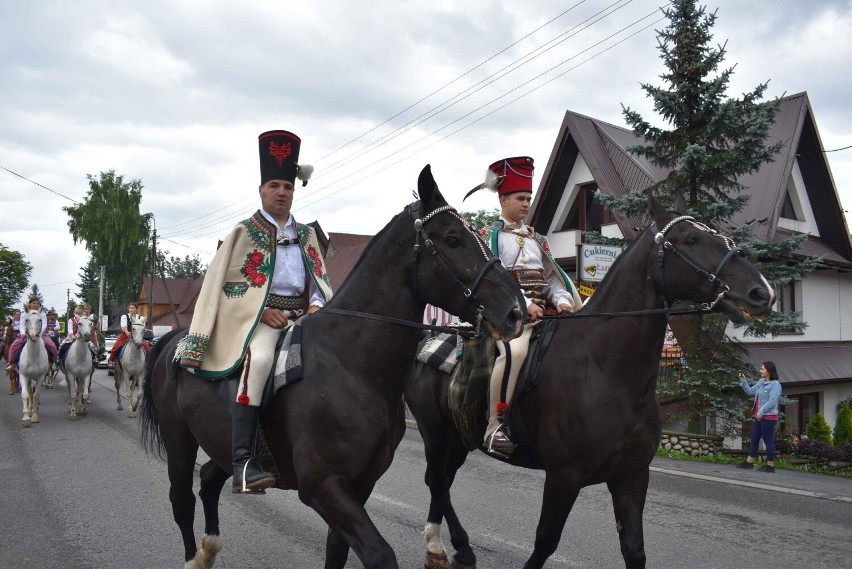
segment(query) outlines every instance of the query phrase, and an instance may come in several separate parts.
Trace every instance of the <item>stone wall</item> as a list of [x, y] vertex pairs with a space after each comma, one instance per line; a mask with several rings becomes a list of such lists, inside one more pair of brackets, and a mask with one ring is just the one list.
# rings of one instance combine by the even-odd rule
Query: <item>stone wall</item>
[[720, 453], [723, 447], [723, 437], [721, 436], [674, 432], [663, 431], [660, 447], [668, 451], [676, 451], [685, 453], [693, 456], [710, 455], [714, 455]]

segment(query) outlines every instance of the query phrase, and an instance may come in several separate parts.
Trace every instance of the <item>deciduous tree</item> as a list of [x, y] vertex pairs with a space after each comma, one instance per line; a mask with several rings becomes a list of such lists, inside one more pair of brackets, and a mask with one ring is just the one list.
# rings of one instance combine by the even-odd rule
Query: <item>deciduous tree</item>
[[0, 244], [0, 315], [5, 319], [20, 307], [20, 298], [28, 283], [33, 268], [20, 252], [12, 250]]
[[140, 179], [125, 181], [124, 177], [111, 170], [97, 176], [87, 175], [89, 188], [85, 201], [80, 204], [63, 208], [69, 215], [69, 227], [75, 243], [82, 241], [91, 255], [91, 262], [96, 266], [104, 266], [108, 285], [118, 303], [126, 303], [136, 299], [145, 261], [147, 257], [152, 213], [139, 213], [143, 187]]

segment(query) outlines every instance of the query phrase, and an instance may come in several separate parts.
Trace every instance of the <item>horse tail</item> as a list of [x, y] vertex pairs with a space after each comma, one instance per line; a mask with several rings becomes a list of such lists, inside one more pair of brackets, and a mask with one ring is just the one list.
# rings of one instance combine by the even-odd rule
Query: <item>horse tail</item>
[[179, 328], [164, 334], [152, 348], [146, 359], [146, 366], [143, 383], [143, 395], [140, 405], [140, 412], [139, 416], [141, 444], [148, 454], [156, 454], [159, 458], [164, 459], [165, 447], [159, 427], [158, 415], [152, 395], [152, 384], [155, 365], [160, 356], [164, 353], [174, 337], [185, 332], [186, 328]]

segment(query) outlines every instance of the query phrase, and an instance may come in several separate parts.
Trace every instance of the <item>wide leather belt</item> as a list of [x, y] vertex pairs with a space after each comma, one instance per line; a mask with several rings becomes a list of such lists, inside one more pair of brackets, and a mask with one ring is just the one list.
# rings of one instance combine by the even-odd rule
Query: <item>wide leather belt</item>
[[548, 284], [543, 271], [539, 269], [509, 269], [510, 274], [522, 290], [525, 296], [531, 301], [544, 308], [546, 304], [545, 289]]
[[285, 310], [300, 310], [304, 309], [305, 300], [303, 296], [284, 296], [272, 294], [270, 293], [266, 300], [266, 307], [271, 308], [275, 308]]

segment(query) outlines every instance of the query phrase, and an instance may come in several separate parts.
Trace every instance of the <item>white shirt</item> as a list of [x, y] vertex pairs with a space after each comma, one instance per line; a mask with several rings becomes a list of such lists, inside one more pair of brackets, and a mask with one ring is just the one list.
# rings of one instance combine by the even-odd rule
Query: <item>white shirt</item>
[[[544, 261], [544, 254], [542, 248], [531, 234], [528, 226], [520, 221], [519, 227], [510, 233], [505, 228], [498, 233], [498, 247], [500, 260], [506, 269], [527, 269], [542, 270], [548, 283], [546, 292], [550, 303], [556, 306], [560, 304], [574, 305], [572, 295], [566, 290], [559, 273], [554, 270], [550, 263]], [[515, 223], [501, 217], [501, 221], [508, 227], [514, 227]], [[518, 235], [523, 236], [523, 247], [519, 243]], [[532, 304], [531, 300], [528, 305]]]
[[[26, 333], [25, 323], [26, 317], [26, 313], [22, 312], [19, 320], [18, 327], [18, 331], [22, 334]], [[47, 330], [47, 317], [45, 312], [40, 312], [41, 320], [41, 333], [44, 334]]]
[[[270, 293], [281, 296], [299, 296], [303, 293], [306, 278], [305, 267], [301, 246], [297, 243], [289, 246], [277, 245], [275, 265], [270, 286]], [[277, 228], [276, 238], [286, 237], [292, 239], [298, 239], [294, 217], [290, 216], [283, 230], [273, 218], [261, 208], [262, 215]], [[325, 306], [325, 301], [312, 277], [308, 278], [309, 290], [309, 305], [321, 307]]]

